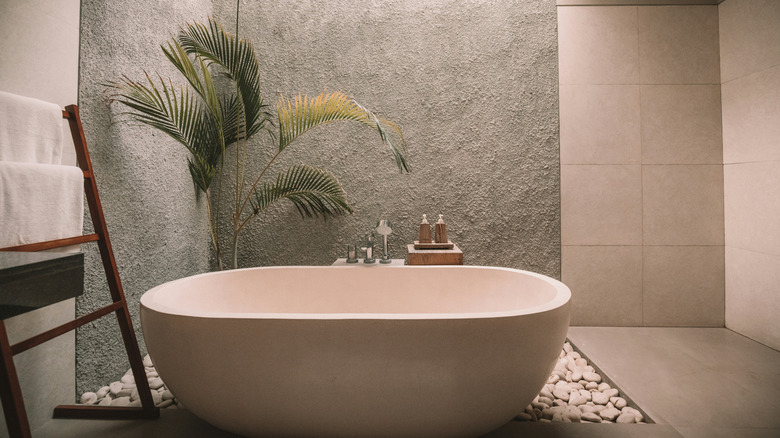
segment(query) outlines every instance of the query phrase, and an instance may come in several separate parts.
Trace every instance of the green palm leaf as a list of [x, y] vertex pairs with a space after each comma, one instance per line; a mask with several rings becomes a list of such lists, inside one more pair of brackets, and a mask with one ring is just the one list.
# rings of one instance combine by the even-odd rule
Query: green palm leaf
[[[377, 130], [383, 142], [388, 145], [401, 172], [410, 170], [404, 156], [405, 148], [405, 143], [399, 127], [393, 123], [379, 118], [342, 92], [340, 91], [329, 93], [323, 91], [317, 97], [310, 99], [306, 96], [299, 95], [292, 101], [280, 96], [277, 106], [277, 111], [279, 130], [279, 152], [283, 150], [291, 143], [307, 131], [320, 125], [334, 121], [347, 120], [359, 122]], [[391, 128], [400, 136], [402, 149], [398, 149], [390, 140], [385, 125]]]
[[176, 39], [186, 53], [195, 55], [220, 66], [226, 71], [227, 76], [235, 82], [238, 93], [237, 97], [229, 102], [230, 107], [224, 108], [226, 114], [237, 118], [225, 119], [225, 128], [226, 143], [231, 144], [239, 138], [240, 123], [237, 116], [241, 114], [246, 127], [246, 133], [241, 133], [248, 139], [262, 129], [267, 129], [271, 119], [266, 109], [260, 88], [260, 73], [258, 61], [251, 43], [226, 32], [216, 21], [210, 18], [208, 26], [198, 23], [187, 26]]
[[180, 87], [178, 94], [173, 85], [167, 85], [161, 78], [159, 88], [147, 74], [147, 84], [136, 82], [124, 77], [121, 82], [105, 84], [120, 91], [115, 100], [133, 109], [123, 114], [128, 114], [137, 121], [156, 128], [167, 134], [186, 147], [193, 156], [189, 161], [189, 167], [196, 185], [205, 192], [213, 180], [221, 153], [218, 128], [210, 112], [206, 110], [200, 100], [191, 95], [188, 89]]
[[274, 183], [264, 183], [263, 187], [257, 190], [252, 204], [253, 214], [257, 215], [277, 201], [285, 199], [291, 202], [295, 205], [302, 217], [327, 217], [345, 213], [353, 213], [347, 202], [345, 193], [339, 181], [331, 174], [325, 170], [302, 165], [290, 167], [286, 172], [280, 173]]

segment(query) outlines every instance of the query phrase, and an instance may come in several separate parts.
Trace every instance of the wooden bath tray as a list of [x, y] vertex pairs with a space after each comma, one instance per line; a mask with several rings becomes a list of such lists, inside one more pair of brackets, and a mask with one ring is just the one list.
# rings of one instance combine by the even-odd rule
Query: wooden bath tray
[[454, 245], [452, 241], [448, 241], [447, 243], [438, 243], [434, 242], [428, 243], [421, 243], [418, 241], [414, 241], [414, 249], [419, 249], [417, 250], [424, 249], [422, 250], [429, 249], [453, 249]]

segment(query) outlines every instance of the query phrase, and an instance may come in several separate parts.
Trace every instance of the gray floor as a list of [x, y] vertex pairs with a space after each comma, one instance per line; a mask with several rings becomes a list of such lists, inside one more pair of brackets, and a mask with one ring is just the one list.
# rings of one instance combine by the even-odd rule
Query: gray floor
[[[582, 351], [654, 420], [657, 424], [637, 425], [595, 424], [545, 424], [512, 422], [484, 438], [535, 437], [561, 438], [566, 437], [608, 437], [657, 438], [669, 437], [702, 438], [737, 437], [741, 438], [780, 437], [780, 353], [726, 329], [668, 328], [624, 328], [572, 327], [568, 338]], [[103, 437], [126, 438], [153, 437], [232, 438], [236, 436], [211, 427], [185, 410], [164, 410], [157, 421], [104, 421], [52, 420], [33, 433], [34, 438]]]

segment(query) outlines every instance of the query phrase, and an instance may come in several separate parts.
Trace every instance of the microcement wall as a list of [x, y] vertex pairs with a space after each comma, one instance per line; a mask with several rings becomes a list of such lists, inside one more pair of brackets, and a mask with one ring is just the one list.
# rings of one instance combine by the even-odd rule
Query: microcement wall
[[[332, 221], [303, 220], [289, 203], [258, 219], [241, 238], [239, 265], [329, 264], [345, 254], [346, 243], [362, 243], [378, 219], [389, 219], [395, 227], [389, 239], [392, 258], [405, 258], [406, 245], [415, 240], [422, 214], [445, 216], [449, 238], [464, 251], [464, 263], [528, 269], [559, 278], [560, 269], [559, 160], [556, 12], [554, 2], [539, 0], [499, 3], [487, 2], [397, 0], [365, 3], [360, 0], [315, 0], [290, 2], [239, 1], [239, 35], [253, 42], [260, 61], [266, 97], [274, 106], [279, 95], [316, 94], [324, 89], [344, 91], [366, 107], [399, 124], [405, 132], [412, 174], [400, 174], [375, 132], [362, 126], [342, 122], [309, 132], [285, 152], [277, 170], [299, 162], [327, 168], [341, 180], [355, 213]], [[255, 166], [264, 165], [273, 150], [272, 142], [255, 140]]]
[[[186, 151], [170, 138], [150, 128], [126, 121], [119, 104], [109, 104], [109, 93], [103, 84], [118, 80], [123, 74], [141, 81], [145, 69], [152, 75], [172, 76], [174, 72], [160, 48], [185, 22], [206, 19], [211, 12], [211, 0], [106, 2], [101, 0], [82, 0], [79, 106], [113, 249], [141, 348], [145, 351], [138, 314], [140, 296], [147, 290], [161, 283], [208, 270], [208, 233], [205, 203], [198, 199], [186, 165]], [[130, 367], [115, 317], [107, 316], [80, 329], [77, 334], [77, 394], [95, 390], [121, 377]], [[111, 302], [96, 245], [83, 245], [87, 266], [85, 295], [77, 301], [77, 314], [83, 314]]]
[[[143, 351], [138, 311], [140, 294], [159, 283], [207, 270], [210, 262], [205, 202], [198, 200], [187, 170], [183, 148], [153, 129], [120, 122], [122, 107], [108, 104], [103, 84], [124, 74], [140, 80], [144, 69], [170, 76], [172, 72], [159, 48], [185, 23], [215, 17], [229, 30], [253, 42], [262, 69], [262, 86], [267, 102], [274, 105], [278, 97], [342, 90], [371, 110], [399, 124], [405, 132], [412, 174], [400, 174], [376, 133], [365, 127], [341, 122], [309, 132], [286, 151], [271, 171], [272, 176], [294, 163], [328, 168], [343, 184], [355, 214], [328, 220], [303, 220], [291, 204], [281, 204], [253, 222], [240, 237], [239, 267], [267, 265], [326, 265], [344, 256], [347, 243], [361, 244], [380, 218], [394, 222], [389, 248], [392, 258], [404, 258], [406, 245], [415, 239], [421, 216], [445, 215], [449, 237], [463, 250], [465, 264], [514, 267], [560, 277], [559, 139], [556, 10], [552, 0], [535, 0], [501, 3], [492, 1], [334, 0], [279, 2], [191, 0], [187, 2], [109, 2], [83, 0], [80, 101], [115, 252]], [[111, 320], [80, 331], [77, 338], [79, 391], [92, 390], [117, 378], [128, 368], [116, 324]], [[249, 176], [256, 175], [274, 152], [273, 142], [259, 136], [250, 142]], [[97, 306], [104, 292], [96, 282], [79, 303], [79, 313]]]

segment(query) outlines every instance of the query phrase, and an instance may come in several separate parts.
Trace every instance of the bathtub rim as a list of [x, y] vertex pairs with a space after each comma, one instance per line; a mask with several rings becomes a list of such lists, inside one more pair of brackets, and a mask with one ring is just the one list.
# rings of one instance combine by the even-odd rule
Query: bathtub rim
[[[281, 320], [433, 320], [472, 319], [512, 317], [543, 313], [564, 307], [571, 302], [571, 291], [564, 283], [548, 276], [530, 271], [503, 267], [467, 265], [393, 266], [316, 266], [302, 265], [300, 266], [268, 266], [244, 268], [232, 270], [207, 272], [165, 282], [145, 292], [140, 299], [140, 309], [176, 316], [209, 319], [258, 319]], [[256, 270], [278, 270], [291, 269], [413, 269], [439, 270], [458, 269], [481, 270], [497, 270], [530, 276], [541, 280], [554, 288], [555, 294], [550, 300], [540, 305], [506, 311], [488, 312], [430, 313], [294, 313], [242, 312], [198, 312], [176, 309], [154, 300], [155, 295], [176, 284], [206, 276], [228, 275], [232, 273]]]

